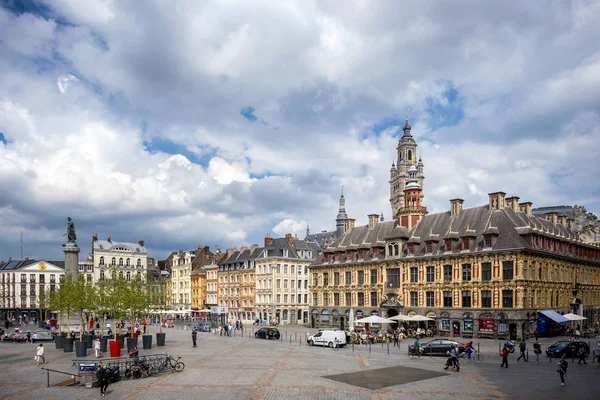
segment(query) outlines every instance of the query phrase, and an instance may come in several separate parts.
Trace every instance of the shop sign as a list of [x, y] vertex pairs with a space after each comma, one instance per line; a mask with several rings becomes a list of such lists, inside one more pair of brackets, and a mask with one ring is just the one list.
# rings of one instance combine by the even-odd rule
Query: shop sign
[[430, 318], [436, 318], [436, 316], [435, 312], [431, 311], [427, 312], [426, 316]]
[[414, 311], [411, 311], [406, 315], [411, 316], [415, 316], [418, 314]]
[[482, 332], [494, 332], [495, 321], [493, 320], [481, 320], [480, 318], [479, 323], [479, 331]]

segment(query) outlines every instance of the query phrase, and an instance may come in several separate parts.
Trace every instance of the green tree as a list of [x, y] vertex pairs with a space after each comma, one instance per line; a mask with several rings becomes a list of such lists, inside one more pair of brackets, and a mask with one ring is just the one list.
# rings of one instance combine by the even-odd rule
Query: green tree
[[81, 274], [76, 281], [72, 282], [72, 294], [71, 292], [72, 306], [73, 310], [80, 316], [80, 342], [83, 338], [83, 319], [85, 311], [91, 312], [97, 308], [97, 293], [96, 289], [91, 282], [85, 279], [85, 275]]
[[[104, 308], [109, 311], [111, 318], [112, 316], [114, 330], [113, 331], [114, 340], [116, 340], [117, 331], [116, 326], [116, 321], [125, 317], [127, 309], [124, 301], [128, 283], [123, 276], [122, 273], [115, 268], [109, 271], [110, 278], [105, 281], [106, 282], [103, 286], [103, 295], [102, 300]], [[119, 333], [122, 331], [119, 327]]]
[[137, 275], [129, 282], [127, 282], [126, 289], [124, 293], [124, 304], [131, 320], [131, 327], [134, 327], [137, 316], [147, 311], [149, 304], [149, 298], [146, 289], [146, 284], [143, 278]]

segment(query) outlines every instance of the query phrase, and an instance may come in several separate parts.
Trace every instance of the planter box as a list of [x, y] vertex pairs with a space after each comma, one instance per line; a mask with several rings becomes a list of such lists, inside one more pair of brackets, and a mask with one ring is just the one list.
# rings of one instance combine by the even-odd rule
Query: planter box
[[83, 335], [83, 340], [87, 343], [88, 347], [89, 348], [93, 348], [93, 340], [94, 338], [90, 335]]
[[57, 335], [54, 337], [54, 341], [55, 343], [56, 349], [63, 349], [63, 337], [59, 335]]
[[121, 346], [122, 348], [121, 342], [117, 341], [111, 341], [109, 342], [110, 350], [110, 356], [113, 357], [120, 357], [121, 355]]
[[152, 347], [152, 336], [150, 335], [143, 335], [142, 337], [143, 345], [143, 349], [151, 349]]
[[157, 342], [157, 346], [163, 346], [165, 345], [165, 341], [166, 333], [156, 333]]
[[101, 343], [101, 350], [104, 354], [107, 350], [108, 342], [108, 337], [102, 337], [100, 341]]
[[63, 341], [63, 351], [66, 352], [73, 352], [73, 339], [69, 338], [64, 338]]
[[88, 345], [87, 341], [75, 341], [75, 345], [76, 355], [77, 358], [82, 358], [87, 356], [87, 351]]
[[133, 347], [137, 346], [138, 342], [138, 339], [136, 338], [128, 338], [126, 339], [127, 343], [127, 349], [128, 353]]
[[124, 349], [125, 347], [125, 335], [117, 335], [116, 338], [121, 344], [121, 349]]

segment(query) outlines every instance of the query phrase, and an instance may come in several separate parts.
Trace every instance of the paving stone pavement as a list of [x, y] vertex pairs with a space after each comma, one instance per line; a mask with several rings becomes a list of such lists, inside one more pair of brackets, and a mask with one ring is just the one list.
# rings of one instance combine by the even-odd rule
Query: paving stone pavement
[[[247, 330], [243, 336], [226, 337], [205, 333], [198, 334], [198, 347], [192, 348], [190, 331], [167, 330], [167, 346], [140, 351], [140, 355], [166, 353], [182, 357], [187, 367], [180, 373], [169, 373], [145, 379], [123, 381], [110, 385], [108, 397], [116, 399], [223, 399], [370, 399], [536, 399], [597, 399], [600, 392], [600, 368], [589, 364], [585, 366], [571, 363], [565, 388], [560, 386], [555, 364], [543, 356], [540, 363], [516, 363], [516, 355], [510, 355], [508, 369], [500, 369], [496, 341], [480, 341], [484, 362], [462, 362], [460, 373], [441, 370], [446, 358], [426, 356], [412, 359], [406, 355], [409, 341], [402, 343], [400, 349], [391, 347], [389, 356], [386, 346], [359, 346], [336, 349], [311, 347], [300, 341], [308, 330], [303, 327], [288, 327], [279, 329], [285, 334], [282, 341], [269, 341], [252, 338], [252, 331]], [[2, 342], [0, 346], [0, 399], [87, 399], [100, 397], [98, 388], [88, 389], [82, 387], [46, 387], [46, 372], [37, 367], [33, 359], [36, 345], [21, 343]], [[326, 376], [396, 366], [402, 366], [445, 373], [439, 377], [373, 390], [324, 378]], [[71, 362], [75, 354], [56, 350], [53, 343], [45, 343], [47, 367], [72, 373], [76, 372]], [[54, 384], [64, 380], [66, 376], [51, 373], [49, 383]], [[87, 359], [96, 360], [91, 354]]]

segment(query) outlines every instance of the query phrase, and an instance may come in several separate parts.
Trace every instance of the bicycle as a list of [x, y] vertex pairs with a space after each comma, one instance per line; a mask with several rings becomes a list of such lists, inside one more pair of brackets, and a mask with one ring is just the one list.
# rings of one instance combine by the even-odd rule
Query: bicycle
[[[483, 355], [479, 352], [477, 350], [473, 350], [472, 354], [471, 355], [471, 359], [477, 361], [481, 362], [483, 359]], [[466, 351], [461, 353], [460, 353], [458, 357], [463, 360], [468, 360], [468, 355]]]
[[176, 360], [174, 357], [168, 355], [165, 361], [165, 367], [169, 367], [173, 370], [177, 372], [181, 372], [185, 368], [185, 364], [183, 362], [179, 361], [182, 357], [178, 357]]

